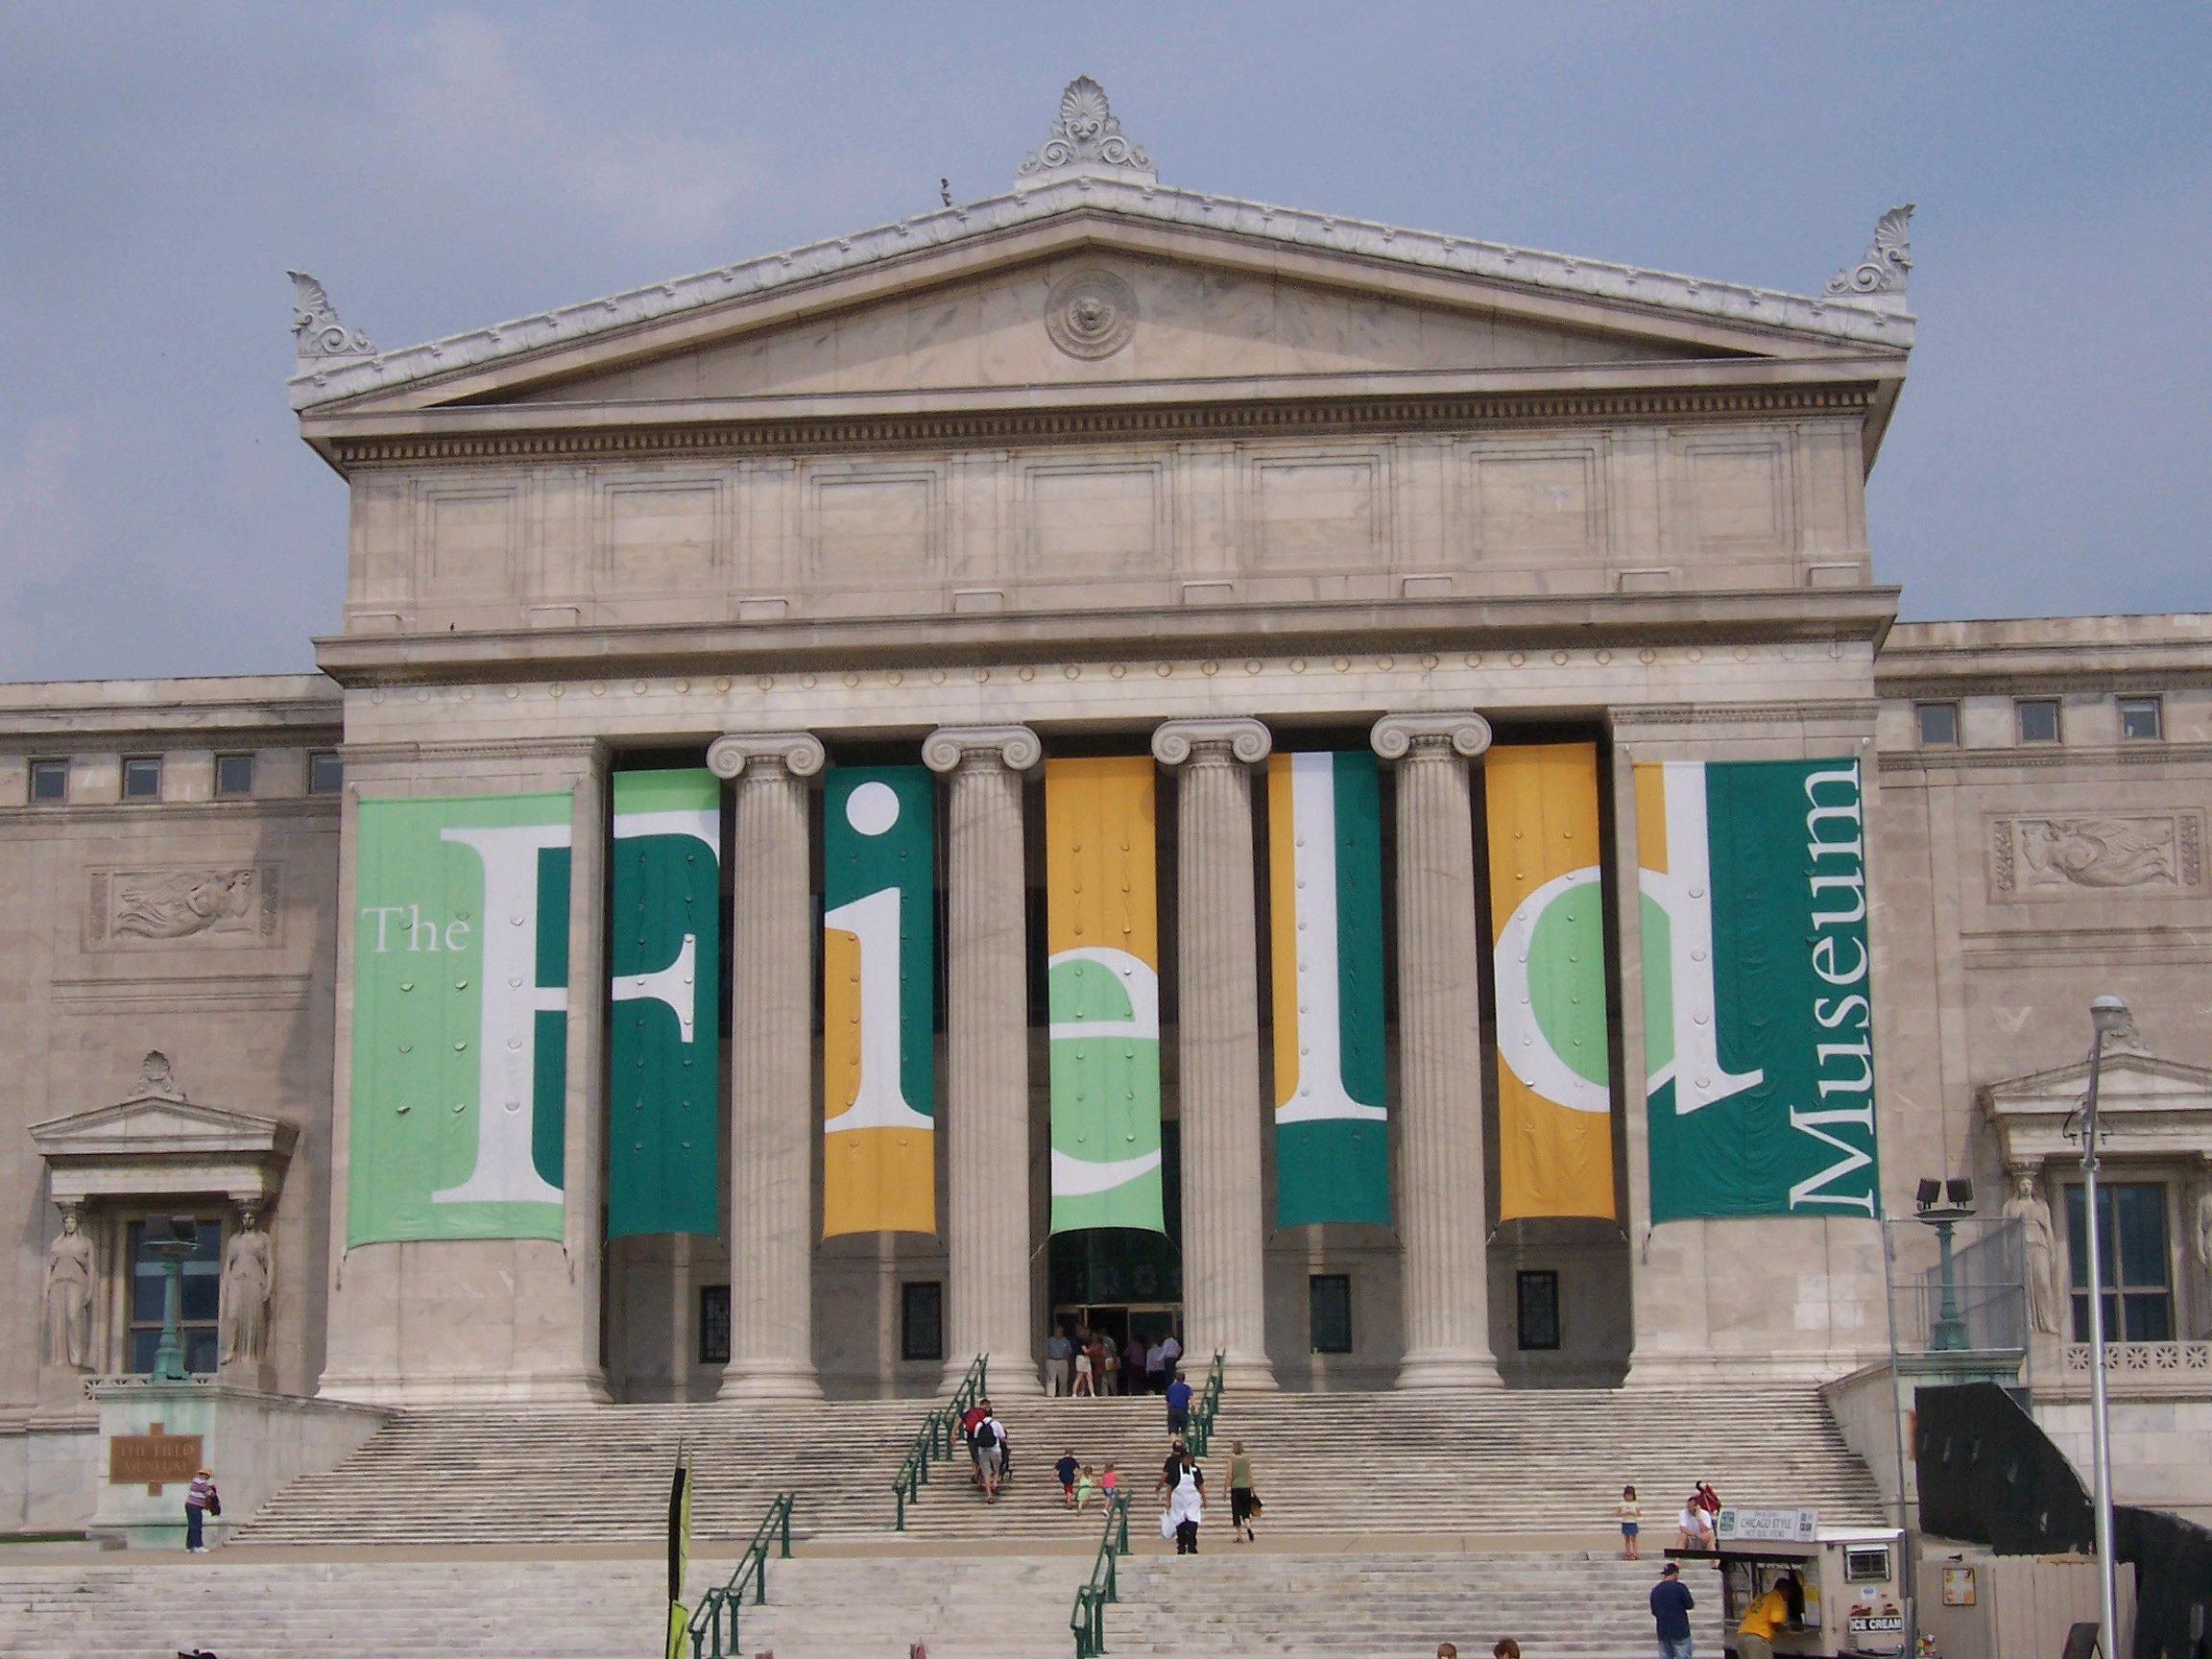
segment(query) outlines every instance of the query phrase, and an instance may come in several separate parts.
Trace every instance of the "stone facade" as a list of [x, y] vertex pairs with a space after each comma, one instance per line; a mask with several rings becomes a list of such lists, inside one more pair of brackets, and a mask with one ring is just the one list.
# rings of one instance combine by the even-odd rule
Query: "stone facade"
[[[250, 1208], [270, 1238], [267, 1358], [233, 1360], [242, 1386], [373, 1402], [930, 1393], [982, 1351], [1012, 1388], [1050, 1327], [1046, 1073], [1040, 974], [1042, 757], [1152, 754], [1159, 766], [1165, 1107], [1180, 1144], [1183, 1322], [1250, 1387], [1839, 1377], [1888, 1352], [1881, 1232], [1841, 1218], [1649, 1223], [1634, 762], [1856, 756], [1865, 771], [1885, 1208], [1910, 1214], [1917, 1176], [1966, 1173], [1992, 1208], [2023, 1171], [2065, 1236], [2062, 1161], [2031, 1122], [2039, 1078], [2080, 1058], [2090, 994], [2118, 989], [2136, 1010], [2146, 1143], [2112, 1160], [2165, 1193], [2172, 1340], [2212, 1330], [2207, 953], [2212, 951], [2212, 623], [2199, 616], [1906, 625], [1871, 573], [1863, 491], [1911, 351], [1901, 218], [1886, 219], [1877, 280], [1798, 298], [1198, 195], [1159, 185], [1142, 150], [1044, 146], [1009, 196], [383, 356], [301, 277], [301, 430], [351, 487], [348, 595], [312, 678], [0, 687], [0, 1046], [15, 1063], [0, 1138], [0, 1198], [18, 1221], [0, 1297], [0, 1473], [26, 1521], [71, 1510], [25, 1469], [64, 1466], [94, 1423], [84, 1378], [132, 1369], [130, 1223], [186, 1205], [236, 1236]], [[364, 799], [572, 790], [570, 985], [602, 983], [609, 775], [683, 762], [728, 779], [723, 873], [738, 974], [727, 1026], [721, 1236], [604, 1239], [605, 1003], [569, 1002], [563, 1238], [345, 1246], [357, 812]], [[1386, 764], [1395, 1227], [1267, 1227], [1274, 1185], [1250, 765], [1287, 739], [1375, 750]], [[1487, 746], [1569, 736], [1599, 746], [1622, 1222], [1496, 1221], [1496, 1109], [1479, 777]], [[937, 1238], [821, 1236], [818, 779], [827, 765], [924, 760], [939, 774], [946, 926]], [[92, 1242], [88, 1350], [48, 1359], [46, 1282], [67, 1206]], [[1515, 1273], [1558, 1273], [1558, 1348], [1520, 1348]], [[1307, 1301], [1314, 1275], [1349, 1280], [1350, 1351], [1317, 1352]], [[938, 1286], [945, 1341], [916, 1354], [908, 1286]], [[2062, 1334], [2041, 1334], [2033, 1381], [2070, 1399]]]

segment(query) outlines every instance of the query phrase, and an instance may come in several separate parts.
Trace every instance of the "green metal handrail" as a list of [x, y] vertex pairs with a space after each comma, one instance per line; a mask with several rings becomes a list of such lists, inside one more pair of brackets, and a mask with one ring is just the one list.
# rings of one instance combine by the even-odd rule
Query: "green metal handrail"
[[1103, 1531], [1089, 1579], [1077, 1592], [1070, 1623], [1075, 1645], [1075, 1659], [1096, 1659], [1105, 1652], [1103, 1606], [1118, 1600], [1116, 1557], [1129, 1555], [1127, 1510], [1129, 1500], [1124, 1494], [1107, 1501]]
[[903, 1530], [907, 1504], [918, 1502], [921, 1486], [927, 1483], [930, 1463], [950, 1459], [960, 1436], [960, 1422], [968, 1408], [986, 1396], [988, 1357], [980, 1354], [972, 1362], [947, 1404], [932, 1409], [925, 1419], [905, 1455], [893, 1484], [896, 1506], [896, 1529]]
[[1218, 1350], [1214, 1355], [1202, 1394], [1190, 1412], [1185, 1436], [1186, 1446], [1194, 1457], [1207, 1455], [1210, 1438], [1220, 1405], [1224, 1385], [1225, 1358], [1223, 1352]]
[[738, 1639], [738, 1613], [749, 1586], [756, 1605], [764, 1604], [770, 1542], [780, 1539], [780, 1557], [790, 1559], [791, 1517], [795, 1494], [783, 1493], [775, 1498], [746, 1547], [727, 1585], [706, 1591], [688, 1623], [693, 1659], [723, 1659], [742, 1653]]

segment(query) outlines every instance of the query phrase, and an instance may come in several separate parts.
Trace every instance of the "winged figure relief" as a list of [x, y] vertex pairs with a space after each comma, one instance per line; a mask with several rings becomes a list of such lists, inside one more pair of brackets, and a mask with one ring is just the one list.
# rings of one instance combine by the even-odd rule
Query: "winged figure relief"
[[2113, 819], [2086, 818], [2022, 822], [2022, 853], [2039, 885], [2063, 883], [2095, 888], [2127, 888], [2175, 880], [2173, 856], [2174, 828], [2171, 820], [2162, 818]]
[[224, 923], [248, 916], [253, 901], [253, 870], [244, 869], [231, 871], [168, 873], [139, 881], [118, 882], [111, 932], [116, 936], [154, 939], [181, 938], [220, 928]]

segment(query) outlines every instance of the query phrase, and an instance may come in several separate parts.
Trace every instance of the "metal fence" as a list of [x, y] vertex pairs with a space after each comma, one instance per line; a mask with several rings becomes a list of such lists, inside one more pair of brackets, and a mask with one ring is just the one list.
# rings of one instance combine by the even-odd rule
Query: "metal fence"
[[2027, 1348], [2030, 1324], [2023, 1225], [2012, 1217], [1970, 1216], [1949, 1223], [1949, 1266], [1943, 1264], [1943, 1239], [1936, 1227], [1914, 1218], [1885, 1222], [1897, 1270], [1890, 1281], [1891, 1317], [1896, 1351], [1902, 1355], [1953, 1352], [1982, 1354], [2020, 1353]]

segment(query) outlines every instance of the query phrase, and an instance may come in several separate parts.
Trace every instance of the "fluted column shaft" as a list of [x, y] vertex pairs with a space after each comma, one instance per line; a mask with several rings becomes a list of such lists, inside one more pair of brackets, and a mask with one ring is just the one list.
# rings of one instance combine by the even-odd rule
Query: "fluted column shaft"
[[732, 1352], [720, 1391], [723, 1398], [819, 1398], [811, 1353], [811, 1267], [813, 1252], [810, 929], [808, 779], [825, 758], [820, 742], [804, 733], [724, 736], [709, 749], [709, 767], [737, 781], [733, 855], [732, 1058]]
[[1031, 1312], [1029, 1101], [1022, 773], [1042, 758], [1041, 742], [1024, 728], [942, 728], [924, 743], [925, 762], [949, 776], [947, 1039], [948, 1274], [947, 1385], [955, 1384], [978, 1354], [989, 1356], [988, 1384], [995, 1395], [1039, 1393], [1036, 1323]]
[[1262, 1150], [1262, 1102], [1260, 1080], [1252, 806], [1248, 767], [1264, 758], [1272, 743], [1266, 728], [1253, 720], [1173, 721], [1156, 730], [1151, 746], [1159, 761], [1182, 767], [1178, 794], [1178, 960], [1183, 1283], [1188, 1349], [1195, 1370], [1220, 1350], [1228, 1385], [1264, 1389], [1276, 1386], [1265, 1347]]
[[1499, 1381], [1488, 1332], [1484, 1129], [1479, 1046], [1479, 953], [1471, 799], [1465, 760], [1487, 748], [1490, 729], [1478, 715], [1390, 716], [1376, 725], [1373, 742], [1382, 757], [1397, 762], [1400, 1097], [1400, 1226], [1405, 1247], [1403, 1294], [1407, 1347], [1398, 1385], [1407, 1388], [1496, 1384]]

